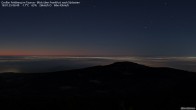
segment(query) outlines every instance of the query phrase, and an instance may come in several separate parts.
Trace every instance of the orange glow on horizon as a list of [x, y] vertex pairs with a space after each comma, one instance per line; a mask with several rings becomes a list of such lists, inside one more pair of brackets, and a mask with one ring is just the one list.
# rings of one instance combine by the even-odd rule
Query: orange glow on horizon
[[81, 51], [83, 50], [77, 51], [59, 51], [43, 50], [37, 50], [39, 51], [35, 50], [37, 51], [33, 50], [35, 51], [27, 50], [0, 50], [0, 56], [102, 56], [104, 55], [96, 52]]
[[79, 52], [69, 51], [65, 52], [67, 51], [49, 51], [45, 50], [41, 51], [33, 51], [19, 50], [14, 50], [10, 51], [12, 50], [7, 51], [3, 50], [4, 51], [0, 51], [0, 56], [26, 56], [41, 55], [39, 56], [44, 55], [60, 55], [71, 56], [80, 55], [84, 55], [88, 53], [83, 52]]

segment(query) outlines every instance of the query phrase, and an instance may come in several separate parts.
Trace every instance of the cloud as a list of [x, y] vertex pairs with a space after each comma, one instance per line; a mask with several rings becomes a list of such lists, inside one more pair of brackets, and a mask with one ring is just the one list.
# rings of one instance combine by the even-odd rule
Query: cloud
[[186, 70], [191, 71], [196, 71], [195, 66], [196, 68], [196, 57], [74, 57], [54, 56], [14, 56], [12, 57], [0, 57], [0, 73], [7, 72], [11, 72], [20, 73], [18, 72], [33, 73], [45, 72], [58, 71], [65, 70], [82, 68], [99, 65], [105, 65], [110, 64], [114, 62], [125, 61], [129, 61], [138, 63], [143, 64], [148, 66], [159, 67], [169, 67]]

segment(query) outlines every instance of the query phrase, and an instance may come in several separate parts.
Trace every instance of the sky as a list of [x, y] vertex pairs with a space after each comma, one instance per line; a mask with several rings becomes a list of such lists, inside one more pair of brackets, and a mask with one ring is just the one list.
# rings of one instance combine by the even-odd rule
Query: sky
[[80, 56], [149, 56], [153, 57], [164, 56], [172, 57], [192, 56], [196, 56], [196, 13], [196, 0], [76, 0], [82, 3], [65, 8], [10, 8], [0, 7], [0, 55], [57, 55]]

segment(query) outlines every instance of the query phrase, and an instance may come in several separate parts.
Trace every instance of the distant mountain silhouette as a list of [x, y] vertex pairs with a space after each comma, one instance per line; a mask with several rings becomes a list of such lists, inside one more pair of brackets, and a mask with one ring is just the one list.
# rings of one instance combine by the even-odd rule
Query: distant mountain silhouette
[[97, 110], [148, 110], [146, 109], [155, 110], [174, 110], [178, 110], [182, 107], [191, 106], [196, 106], [196, 73], [180, 70], [170, 68], [160, 67], [161, 68], [150, 67], [130, 62], [118, 62], [110, 65], [102, 66], [97, 66], [81, 69], [64, 71], [45, 73], [24, 74], [26, 73], [16, 74], [11, 73], [7, 74], [0, 74], [0, 98], [2, 105], [10, 106], [22, 109], [46, 109], [51, 108], [60, 110], [63, 109], [74, 110], [78, 109]]

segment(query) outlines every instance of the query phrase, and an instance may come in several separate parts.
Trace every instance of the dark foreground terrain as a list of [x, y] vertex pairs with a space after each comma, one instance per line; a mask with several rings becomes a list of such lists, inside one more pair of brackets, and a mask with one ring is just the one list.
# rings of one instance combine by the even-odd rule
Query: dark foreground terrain
[[0, 108], [6, 108], [4, 110], [12, 109], [17, 110], [50, 110], [48, 109], [57, 110], [78, 110], [82, 109], [87, 110], [180, 110], [181, 107], [196, 107], [196, 73], [180, 70], [169, 68], [155, 68], [137, 64], [129, 62], [120, 62], [105, 66], [99, 66], [82, 69], [66, 71], [46, 73], [34, 74], [23, 74], [25, 73], [18, 74], [10, 73], [0, 74]]

